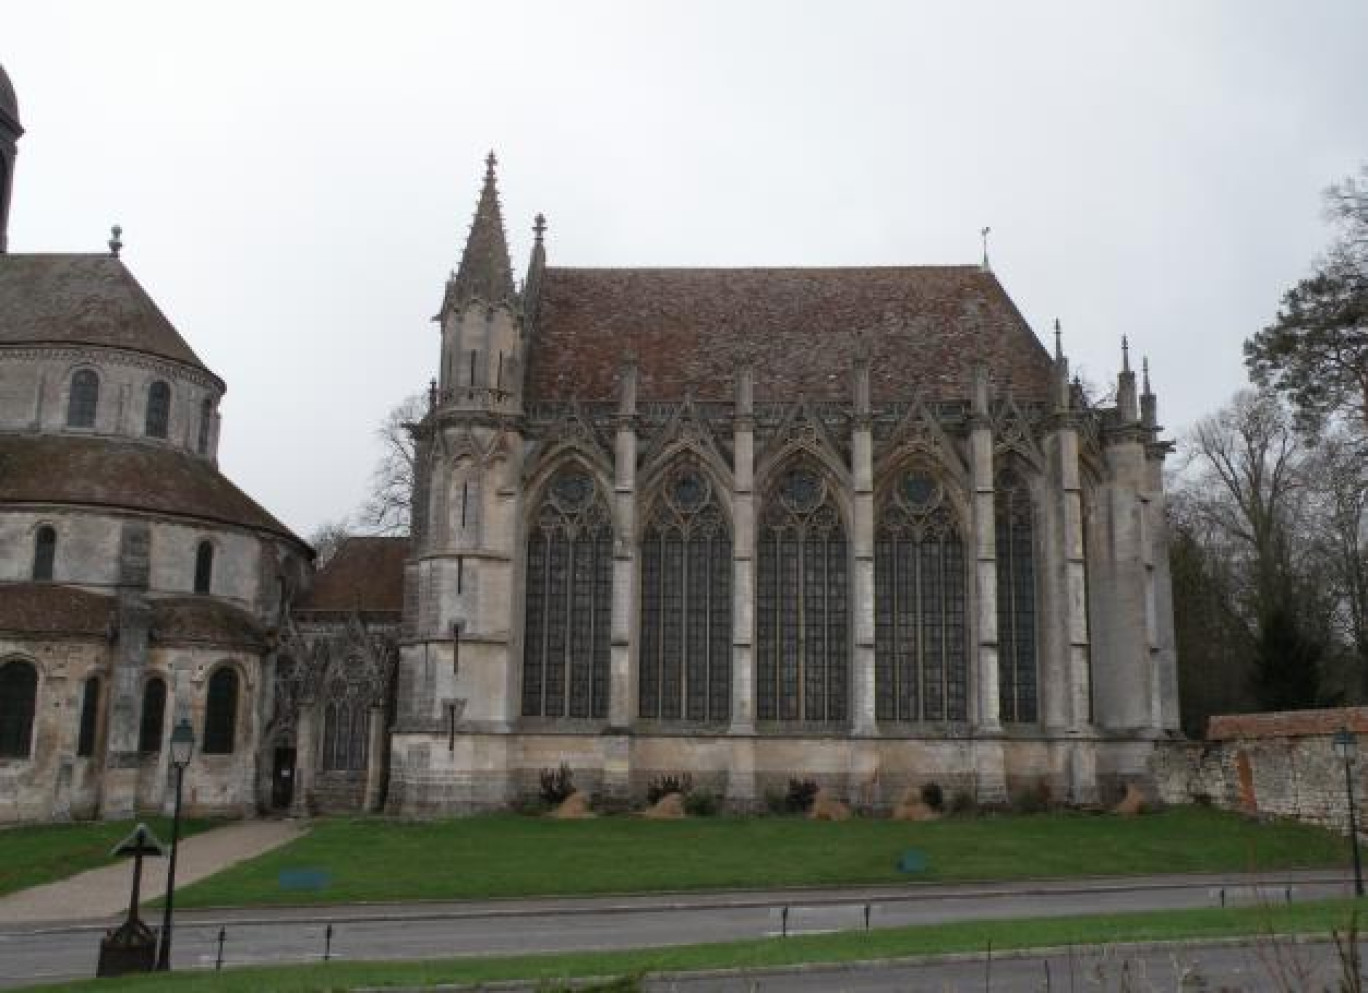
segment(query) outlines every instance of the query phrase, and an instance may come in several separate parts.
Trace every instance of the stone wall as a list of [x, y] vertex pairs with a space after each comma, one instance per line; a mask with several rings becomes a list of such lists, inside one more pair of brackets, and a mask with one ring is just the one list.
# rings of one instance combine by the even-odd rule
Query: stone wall
[[1352, 770], [1358, 821], [1361, 826], [1368, 811], [1364, 770], [1368, 755], [1368, 708], [1335, 709], [1211, 717], [1205, 741], [1175, 742], [1158, 747], [1152, 761], [1154, 783], [1160, 799], [1171, 804], [1206, 800], [1219, 807], [1257, 815], [1292, 818], [1347, 833], [1346, 786], [1343, 763], [1333, 754], [1332, 735], [1345, 726], [1357, 734], [1364, 753]]

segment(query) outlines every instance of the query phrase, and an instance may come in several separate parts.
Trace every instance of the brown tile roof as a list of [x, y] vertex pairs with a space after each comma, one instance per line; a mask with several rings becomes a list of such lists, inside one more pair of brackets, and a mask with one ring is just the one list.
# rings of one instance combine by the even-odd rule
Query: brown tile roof
[[69, 587], [45, 583], [0, 583], [0, 631], [33, 634], [55, 634], [105, 636], [115, 619], [115, 602], [113, 598]]
[[1218, 715], [1209, 717], [1206, 736], [1210, 740], [1261, 739], [1333, 734], [1343, 728], [1348, 728], [1358, 734], [1368, 733], [1368, 707], [1349, 707], [1316, 710], [1266, 712], [1237, 715]]
[[303, 544], [301, 540], [218, 471], [209, 461], [162, 445], [103, 437], [0, 434], [0, 504], [53, 504], [130, 509], [241, 526], [269, 532]]
[[257, 649], [266, 647], [266, 637], [262, 627], [250, 613], [236, 606], [208, 596], [187, 596], [151, 600], [153, 611], [153, 629], [159, 642], [184, 641], [239, 646]]
[[404, 563], [409, 551], [409, 539], [400, 537], [349, 537], [343, 541], [331, 559], [317, 574], [310, 589], [294, 608], [300, 612], [334, 612], [389, 613], [398, 616], [403, 608]]
[[538, 320], [528, 365], [529, 400], [613, 399], [621, 359], [629, 350], [638, 356], [640, 399], [678, 399], [691, 386], [699, 399], [731, 400], [736, 368], [748, 360], [754, 364], [756, 398], [762, 400], [821, 399], [848, 400], [858, 333], [868, 336], [873, 400], [905, 399], [917, 391], [927, 400], [964, 399], [970, 395], [973, 363], [984, 359], [1000, 383], [1010, 375], [1014, 392], [1024, 399], [1045, 399], [1049, 389], [1050, 358], [994, 275], [975, 266], [826, 269], [546, 269], [537, 303]]
[[80, 344], [99, 345], [141, 352], [189, 365], [212, 375], [119, 258], [105, 254], [0, 254], [0, 345], [43, 344], [72, 345]]

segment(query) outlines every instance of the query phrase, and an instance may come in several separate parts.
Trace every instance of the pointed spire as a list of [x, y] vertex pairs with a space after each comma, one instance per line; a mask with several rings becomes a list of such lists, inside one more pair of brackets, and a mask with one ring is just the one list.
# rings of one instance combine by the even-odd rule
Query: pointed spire
[[1151, 386], [1150, 382], [1148, 356], [1142, 357], [1142, 394], [1151, 394]]
[[981, 267], [984, 272], [992, 272], [989, 259], [988, 244], [988, 237], [991, 232], [991, 228], [986, 226], [981, 229], [982, 249], [982, 260]]
[[535, 241], [535, 244], [539, 246], [543, 244], [544, 234], [547, 228], [547, 224], [544, 214], [539, 212], [535, 215], [533, 228]]
[[1122, 371], [1126, 373], [1131, 372], [1129, 357], [1128, 337], [1123, 334], [1121, 342], [1123, 356]]
[[482, 190], [460, 265], [453, 282], [452, 299], [462, 301], [477, 297], [488, 303], [495, 303], [513, 297], [515, 291], [510, 260], [497, 189], [496, 171], [497, 159], [492, 150], [485, 160], [486, 168]]
[[1060, 319], [1056, 317], [1054, 321], [1055, 357], [1056, 361], [1062, 361], [1063, 357], [1062, 346], [1062, 329]]

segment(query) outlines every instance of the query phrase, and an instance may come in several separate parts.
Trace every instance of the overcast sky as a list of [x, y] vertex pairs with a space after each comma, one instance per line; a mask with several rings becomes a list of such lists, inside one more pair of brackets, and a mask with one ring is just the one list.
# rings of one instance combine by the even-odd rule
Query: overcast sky
[[16, 85], [24, 127], [11, 222], [11, 251], [101, 251], [114, 221], [124, 226], [125, 260], [204, 360], [227, 381], [220, 464], [247, 491], [302, 534], [360, 504], [378, 448], [373, 432], [388, 409], [426, 384], [438, 361], [435, 313], [447, 271], [457, 264], [489, 147], [496, 148], [515, 267], [523, 273], [534, 212], [547, 214], [551, 265], [854, 265], [971, 263], [979, 258], [979, 228], [990, 224], [993, 268], [1041, 337], [1058, 315], [1074, 365], [1099, 383], [1115, 373], [1122, 334], [1150, 358], [1163, 421], [1177, 432], [1244, 384], [1240, 342], [1272, 317], [1283, 289], [1305, 273], [1326, 242], [1319, 192], [1368, 158], [1368, 2], [943, 3], [773, 2], [470, 3], [75, 3], [29, 0], [0, 10], [0, 60]]

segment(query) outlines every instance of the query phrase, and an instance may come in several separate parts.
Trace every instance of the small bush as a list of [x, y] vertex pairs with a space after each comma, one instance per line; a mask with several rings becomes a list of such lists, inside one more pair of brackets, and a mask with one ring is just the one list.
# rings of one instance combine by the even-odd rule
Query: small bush
[[685, 794], [684, 805], [685, 812], [692, 817], [711, 817], [717, 814], [719, 807], [718, 798], [708, 790], [699, 790]]
[[784, 793], [776, 789], [767, 789], [764, 793], [764, 801], [766, 812], [771, 815], [781, 815], [787, 812], [787, 799]]
[[568, 764], [562, 762], [558, 769], [543, 769], [540, 773], [540, 798], [547, 806], [554, 807], [560, 804], [576, 791], [573, 782], [573, 773]]
[[945, 802], [943, 791], [939, 784], [933, 781], [922, 785], [920, 792], [922, 802], [933, 811], [940, 812], [944, 810]]
[[978, 812], [978, 803], [973, 793], [968, 791], [956, 791], [951, 797], [948, 810], [950, 814], [956, 816], [975, 816]]
[[809, 812], [819, 788], [815, 781], [808, 779], [790, 779], [784, 804], [786, 812], [792, 814], [801, 814]]
[[646, 797], [648, 805], [654, 805], [665, 796], [676, 793], [687, 797], [692, 789], [692, 779], [689, 772], [677, 775], [663, 775], [653, 778], [648, 785]]
[[1051, 807], [1052, 799], [1048, 785], [1044, 781], [1040, 781], [1021, 791], [1012, 798], [1011, 807], [1014, 813], [1021, 814], [1037, 814], [1047, 812]]

